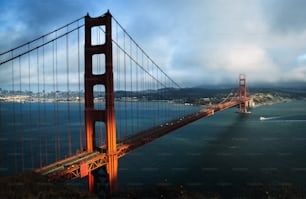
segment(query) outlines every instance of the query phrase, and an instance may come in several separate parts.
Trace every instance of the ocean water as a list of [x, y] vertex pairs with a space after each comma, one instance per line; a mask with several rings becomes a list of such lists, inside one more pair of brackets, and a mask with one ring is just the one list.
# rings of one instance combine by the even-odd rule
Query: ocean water
[[[149, 144], [119, 160], [119, 183], [122, 188], [138, 188], [150, 186], [167, 186], [182, 187], [192, 191], [219, 193], [223, 196], [245, 196], [244, 193], [263, 191], [275, 191], [274, 196], [279, 192], [294, 191], [306, 193], [306, 185], [306, 101], [292, 101], [291, 102], [259, 107], [252, 110], [252, 114], [242, 115], [235, 113], [236, 109], [232, 108], [217, 113], [212, 117], [201, 119], [158, 140]], [[268, 120], [258, 120], [263, 116]]]
[[[218, 112], [213, 116], [199, 120], [150, 143], [119, 160], [119, 169], [118, 180], [120, 189], [141, 188], [156, 186], [184, 187], [188, 190], [200, 192], [216, 192], [227, 196], [254, 190], [269, 190], [292, 189], [299, 191], [306, 191], [306, 101], [290, 101], [290, 102], [258, 107], [252, 110], [252, 114], [243, 115], [236, 113], [237, 109], [233, 108]], [[80, 149], [79, 135], [83, 133], [83, 108], [76, 103], [60, 103], [56, 105], [51, 103], [41, 104], [30, 103], [26, 104], [1, 103], [0, 168], [1, 175], [9, 174], [17, 170], [29, 171], [60, 158], [68, 156], [68, 146], [67, 142], [69, 138], [67, 131], [71, 132], [72, 153]], [[143, 127], [142, 125], [155, 125], [153, 121], [163, 122], [167, 117], [159, 117], [157, 109], [162, 109], [164, 105], [153, 103], [145, 103], [138, 105], [132, 105], [128, 107], [133, 111], [126, 111], [126, 104], [117, 104], [117, 129], [123, 137], [132, 129], [137, 130]], [[173, 104], [167, 114], [171, 116], [177, 115], [179, 105]], [[186, 113], [197, 110], [199, 107], [187, 107]], [[103, 142], [103, 135], [97, 135], [97, 142]], [[67, 106], [71, 110], [67, 118]], [[151, 114], [147, 114], [146, 110], [152, 110]], [[263, 116], [267, 120], [259, 120]], [[132, 120], [133, 116], [139, 119]], [[61, 138], [56, 139], [57, 135]], [[60, 146], [56, 147], [59, 142]]]
[[[5, 175], [22, 171], [30, 171], [82, 151], [85, 147], [84, 116], [84, 103], [73, 102], [69, 103], [62, 102], [56, 103], [43, 102], [37, 103], [30, 103], [28, 102], [22, 103], [0, 102], [0, 175]], [[129, 135], [167, 122], [168, 121], [196, 111], [200, 109], [200, 107], [164, 102], [115, 102], [117, 138], [119, 140]], [[95, 128], [96, 132], [96, 147], [105, 144], [106, 137], [105, 134], [105, 124], [102, 122], [96, 122]], [[95, 103], [97, 109], [104, 109], [104, 102]]]

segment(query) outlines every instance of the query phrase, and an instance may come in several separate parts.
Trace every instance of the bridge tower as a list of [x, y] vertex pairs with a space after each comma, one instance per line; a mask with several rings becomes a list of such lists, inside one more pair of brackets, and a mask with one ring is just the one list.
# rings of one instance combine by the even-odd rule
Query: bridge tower
[[[95, 18], [91, 18], [88, 14], [85, 18], [85, 128], [86, 148], [87, 152], [92, 152], [97, 147], [95, 141], [95, 122], [105, 122], [106, 140], [106, 150], [107, 164], [106, 169], [109, 185], [109, 191], [111, 192], [117, 189], [118, 158], [117, 156], [116, 141], [116, 128], [114, 104], [114, 86], [113, 77], [112, 42], [112, 32], [111, 27], [112, 17], [108, 11], [105, 15]], [[105, 110], [98, 110], [94, 108], [94, 85], [104, 85], [105, 89]], [[93, 74], [93, 55], [97, 54], [105, 54], [105, 74]], [[105, 43], [103, 44], [92, 45], [92, 27], [105, 26]], [[94, 192], [95, 182], [96, 174], [99, 172], [88, 173], [88, 185], [89, 191]]]
[[244, 74], [240, 74], [239, 77], [239, 103], [240, 101], [239, 107], [240, 113], [247, 113], [247, 104], [248, 100], [247, 100], [246, 83], [246, 78]]

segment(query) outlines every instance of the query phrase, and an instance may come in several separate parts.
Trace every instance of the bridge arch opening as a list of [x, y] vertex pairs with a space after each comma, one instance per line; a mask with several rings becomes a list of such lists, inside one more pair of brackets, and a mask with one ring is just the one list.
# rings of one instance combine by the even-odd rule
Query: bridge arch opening
[[100, 75], [105, 74], [105, 55], [103, 54], [94, 54], [92, 57], [92, 71], [94, 75]]

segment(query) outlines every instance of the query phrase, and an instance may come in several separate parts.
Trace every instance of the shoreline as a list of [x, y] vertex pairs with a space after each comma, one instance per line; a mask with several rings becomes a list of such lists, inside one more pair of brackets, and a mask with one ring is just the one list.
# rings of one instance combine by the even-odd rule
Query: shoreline
[[[41, 97], [25, 95], [15, 95], [5, 96], [1, 95], [0, 98], [0, 102], [17, 103], [84, 103], [86, 99], [74, 96], [70, 98], [62, 97], [55, 98], [45, 97]], [[289, 102], [293, 100], [306, 100], [306, 98], [302, 98], [294, 96], [283, 96], [278, 93], [254, 93], [251, 97], [253, 105], [251, 108], [258, 108], [256, 107], [271, 105], [277, 103], [284, 103]], [[115, 102], [149, 102], [147, 101], [154, 102], [164, 102], [180, 104], [198, 106], [206, 106], [213, 101], [204, 104], [200, 103], [201, 104], [185, 103], [180, 100], [182, 99], [162, 100], [154, 99], [150, 100], [146, 100], [138, 98], [115, 98]], [[99, 98], [94, 98], [94, 102], [100, 103], [105, 102], [105, 98], [97, 97]]]
[[286, 98], [286, 99], [274, 101], [269, 101], [261, 103], [255, 104], [256, 105], [251, 108], [257, 108], [263, 106], [268, 106], [280, 103], [287, 103], [292, 101], [292, 99], [288, 98]]
[[254, 102], [254, 106], [251, 108], [255, 108], [263, 106], [267, 106], [279, 103], [286, 103], [291, 101], [297, 98], [292, 97], [282, 96], [280, 94], [274, 93], [275, 94], [269, 93], [254, 93], [256, 94], [252, 95], [252, 101]]

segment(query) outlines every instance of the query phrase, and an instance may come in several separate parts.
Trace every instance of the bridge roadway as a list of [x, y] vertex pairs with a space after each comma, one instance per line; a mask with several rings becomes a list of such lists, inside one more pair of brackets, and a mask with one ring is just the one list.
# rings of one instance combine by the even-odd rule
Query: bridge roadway
[[[202, 118], [214, 115], [214, 113], [238, 105], [240, 101], [236, 100], [212, 106], [208, 109], [203, 109], [199, 111], [174, 120], [169, 121], [165, 123], [143, 131], [137, 133], [130, 136], [128, 136], [121, 140], [118, 140], [117, 147], [117, 153], [118, 159], [126, 155], [136, 149], [160, 137], [186, 125]], [[105, 145], [98, 147], [95, 152], [87, 152], [85, 151], [75, 155], [40, 168], [35, 170], [35, 172], [48, 176], [51, 181], [62, 182], [84, 177], [88, 175], [88, 173], [98, 168], [107, 164], [107, 160], [106, 149]]]

